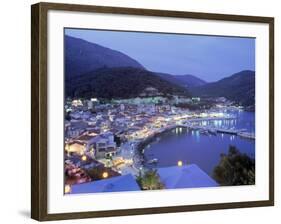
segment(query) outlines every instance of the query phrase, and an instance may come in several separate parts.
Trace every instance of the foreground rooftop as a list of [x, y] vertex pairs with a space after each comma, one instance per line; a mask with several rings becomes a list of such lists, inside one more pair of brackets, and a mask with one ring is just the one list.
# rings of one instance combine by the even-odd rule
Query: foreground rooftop
[[213, 179], [196, 165], [194, 164], [190, 164], [192, 165], [176, 166], [158, 168], [157, 173], [159, 174], [161, 182], [163, 183], [166, 189], [185, 188], [211, 187], [220, 186]]
[[71, 193], [73, 194], [84, 193], [91, 193], [106, 192], [110, 192], [131, 191], [136, 191], [140, 190], [140, 189], [134, 178], [131, 174], [126, 174], [128, 175], [124, 175], [110, 178], [106, 179], [89, 182], [87, 183], [72, 185]]

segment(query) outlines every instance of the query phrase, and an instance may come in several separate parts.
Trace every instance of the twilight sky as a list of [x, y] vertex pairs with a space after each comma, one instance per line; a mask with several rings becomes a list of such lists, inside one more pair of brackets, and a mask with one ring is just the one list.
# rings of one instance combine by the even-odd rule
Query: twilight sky
[[72, 29], [65, 29], [65, 34], [82, 39], [116, 50], [120, 51], [133, 58], [143, 65], [146, 69], [157, 72], [161, 72], [176, 75], [191, 74], [207, 81], [215, 81], [243, 70], [255, 70], [255, 38], [249, 38], [225, 37], [213, 36], [162, 34], [151, 33], [131, 32], [106, 31], [94, 30]]

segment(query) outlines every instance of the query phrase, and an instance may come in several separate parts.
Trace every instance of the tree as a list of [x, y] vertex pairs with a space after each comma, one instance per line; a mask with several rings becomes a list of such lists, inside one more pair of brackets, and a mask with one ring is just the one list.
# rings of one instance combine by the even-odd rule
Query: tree
[[[109, 178], [117, 176], [121, 176], [120, 175], [118, 172], [114, 171], [110, 168], [101, 166], [97, 166], [97, 167], [90, 168], [85, 170], [87, 174], [91, 177], [92, 180], [98, 180], [102, 179]], [[106, 174], [106, 177], [103, 175]]]
[[148, 170], [143, 173], [139, 173], [138, 178], [137, 176], [137, 181], [140, 186], [142, 190], [150, 190], [163, 189], [164, 187], [164, 186], [161, 182], [159, 176], [156, 171], [157, 170]]
[[227, 155], [223, 154], [221, 155], [221, 159], [219, 163], [214, 169], [213, 176], [216, 181], [220, 184], [224, 186], [245, 185], [251, 185], [255, 184], [255, 160], [249, 157], [247, 154], [243, 153], [243, 154], [234, 146], [230, 146], [229, 151]]
[[70, 111], [66, 112], [65, 113], [65, 118], [68, 122], [69, 121], [71, 120]]
[[119, 136], [115, 135], [114, 136], [114, 142], [116, 143], [117, 147], [120, 147], [121, 143], [121, 138]]

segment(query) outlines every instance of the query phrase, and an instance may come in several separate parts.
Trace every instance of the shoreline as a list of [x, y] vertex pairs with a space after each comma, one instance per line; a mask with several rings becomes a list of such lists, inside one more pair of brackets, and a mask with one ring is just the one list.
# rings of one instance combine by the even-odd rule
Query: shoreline
[[[164, 130], [160, 131], [158, 131], [142, 140], [140, 140], [137, 142], [136, 142], [133, 150], [134, 150], [133, 162], [136, 169], [140, 169], [140, 167], [144, 168], [144, 164], [143, 164], [145, 160], [144, 155], [144, 151], [146, 146], [152, 142], [156, 140], [155, 139], [164, 133], [169, 131], [175, 128], [179, 127], [179, 125], [174, 125], [164, 128]], [[136, 163], [135, 159], [139, 160]], [[186, 126], [185, 128], [187, 128]]]
[[[161, 128], [154, 133], [144, 139], [140, 140], [137, 140], [139, 141], [134, 143], [136, 144], [134, 147], [133, 165], [136, 169], [140, 170], [140, 167], [145, 168], [144, 164], [145, 160], [144, 153], [146, 146], [155, 141], [157, 137], [159, 137], [164, 133], [179, 127], [189, 129], [196, 129], [196, 127], [194, 127], [182, 124], [176, 124], [174, 125], [170, 125], [164, 128]], [[224, 117], [226, 118], [218, 117], [211, 117], [207, 118], [202, 118], [186, 119], [185, 122], [188, 123], [196, 122], [200, 121], [219, 120], [227, 120], [236, 119], [236, 117]], [[248, 133], [244, 134], [239, 133], [235, 134], [240, 137], [245, 139], [254, 140], [255, 138], [252, 134]], [[204, 129], [204, 126], [200, 128]], [[230, 133], [225, 133], [228, 134], [232, 134]]]

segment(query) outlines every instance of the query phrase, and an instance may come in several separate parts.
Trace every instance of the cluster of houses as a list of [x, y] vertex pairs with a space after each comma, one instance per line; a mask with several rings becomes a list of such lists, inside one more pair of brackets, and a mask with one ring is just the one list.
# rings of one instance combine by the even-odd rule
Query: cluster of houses
[[[156, 90], [152, 89], [146, 89], [146, 98], [138, 98], [119, 100], [115, 100], [110, 103], [99, 103], [98, 99], [82, 100], [77, 99], [73, 100], [67, 99], [65, 106], [66, 119], [65, 120], [65, 163], [66, 185], [72, 186], [72, 193], [88, 192], [95, 187], [95, 192], [100, 191], [106, 191], [139, 190], [139, 186], [136, 183], [135, 177], [129, 172], [122, 173], [113, 168], [119, 164], [128, 161], [127, 165], [132, 167], [132, 158], [122, 158], [122, 142], [133, 141], [143, 139], [150, 135], [153, 130], [157, 130], [169, 125], [172, 125], [184, 116], [186, 116], [187, 109], [182, 110], [165, 101], [167, 100], [162, 95], [152, 96]], [[165, 174], [171, 171], [158, 169], [158, 173], [167, 189], [174, 180], [168, 180]], [[192, 170], [210, 185], [216, 185], [209, 177], [198, 171], [197, 167], [188, 167]], [[199, 102], [200, 98], [193, 99], [174, 97], [175, 103], [184, 102]], [[181, 175], [186, 169], [173, 168], [173, 171]], [[91, 169], [98, 173], [89, 174]], [[105, 163], [111, 160], [111, 166]], [[117, 189], [109, 189], [108, 186], [110, 186]], [[185, 183], [183, 185], [188, 187], [189, 185]], [[70, 191], [68, 187], [67, 193]], [[116, 159], [115, 162], [112, 158]]]
[[[118, 147], [115, 140], [116, 136], [121, 142], [123, 141], [142, 138], [144, 133], [155, 128], [160, 128], [168, 124], [173, 122], [171, 118], [180, 117], [182, 113], [186, 113], [187, 109], [183, 112], [181, 109], [171, 105], [170, 103], [166, 103], [167, 99], [161, 96], [153, 96], [155, 97], [136, 98], [120, 100], [116, 100], [112, 103], [104, 104], [100, 104], [97, 99], [83, 100], [67, 100], [65, 107], [68, 116], [65, 122], [65, 149], [67, 153], [75, 153], [82, 154], [87, 153], [96, 159], [108, 158], [116, 155], [118, 151]], [[200, 98], [180, 98], [175, 96], [173, 100], [177, 102], [194, 101], [200, 101]], [[148, 89], [147, 92], [153, 92], [153, 89]]]
[[74, 153], [82, 155], [84, 154], [88, 154], [89, 155], [93, 158], [99, 159], [104, 158], [108, 158], [113, 156], [116, 155], [117, 149], [116, 143], [115, 142], [113, 133], [109, 132], [99, 134], [88, 132], [86, 132], [81, 135], [65, 143], [65, 151], [70, 154], [70, 153]]

